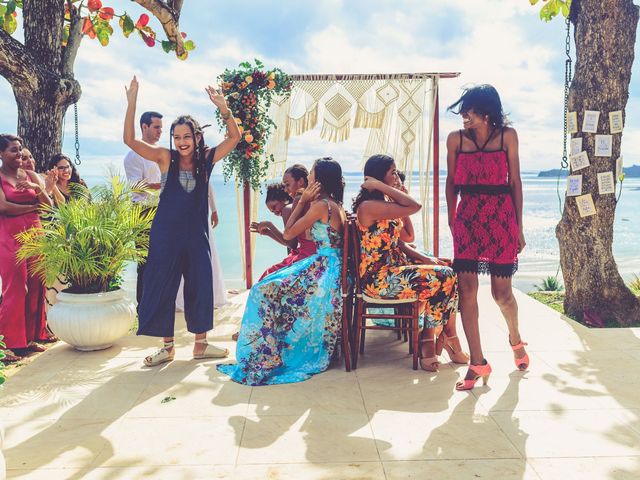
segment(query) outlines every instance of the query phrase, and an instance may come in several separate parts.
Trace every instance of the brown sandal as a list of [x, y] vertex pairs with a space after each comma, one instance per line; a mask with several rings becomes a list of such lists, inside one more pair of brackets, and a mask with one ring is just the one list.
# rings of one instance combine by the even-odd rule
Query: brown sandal
[[26, 350], [30, 352], [35, 352], [39, 353], [43, 352], [47, 350], [47, 348], [41, 345], [40, 345], [34, 341], [32, 341], [27, 344]]
[[4, 363], [12, 363], [20, 361], [23, 357], [16, 355], [12, 350], [8, 349], [4, 349], [2, 350], [4, 353], [4, 357], [0, 360]]
[[[439, 363], [438, 358], [435, 354], [435, 339], [420, 339], [420, 365], [423, 370], [431, 372], [438, 372], [440, 364]], [[423, 356], [422, 349], [422, 345], [425, 343], [430, 343], [434, 343], [434, 356], [426, 358]]]

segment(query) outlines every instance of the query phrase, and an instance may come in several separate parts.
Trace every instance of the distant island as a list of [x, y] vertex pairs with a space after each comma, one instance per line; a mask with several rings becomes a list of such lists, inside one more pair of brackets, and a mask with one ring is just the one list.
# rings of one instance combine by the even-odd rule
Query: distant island
[[[569, 175], [569, 171], [565, 169], [552, 169], [538, 172], [538, 177], [550, 177], [557, 178], [558, 176], [565, 177]], [[626, 178], [635, 178], [640, 177], [640, 165], [634, 165], [630, 167], [623, 168], [624, 174]]]

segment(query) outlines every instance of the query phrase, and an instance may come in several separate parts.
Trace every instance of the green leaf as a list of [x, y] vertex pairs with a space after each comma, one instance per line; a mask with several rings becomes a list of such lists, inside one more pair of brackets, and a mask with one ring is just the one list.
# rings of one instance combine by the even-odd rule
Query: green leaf
[[3, 19], [2, 28], [10, 35], [14, 33], [17, 28], [17, 22], [14, 16], [10, 14], [5, 14], [5, 15]]
[[14, 14], [12, 13], [16, 10], [17, 4], [15, 0], [11, 0], [7, 3], [6, 10], [6, 14]]
[[4, 16], [6, 12], [6, 6], [1, 4], [0, 5], [0, 16]]
[[186, 51], [191, 51], [195, 49], [195, 45], [193, 41], [191, 40], [187, 40], [189, 41], [184, 42], [184, 47]]
[[163, 40], [161, 43], [162, 48], [166, 54], [167, 53], [168, 53], [175, 49], [176, 46], [174, 42]]
[[125, 37], [128, 38], [135, 28], [135, 25], [133, 21], [129, 15], [125, 13], [120, 19], [119, 23]]
[[537, 4], [539, 0], [529, 0], [531, 5], [533, 5]]
[[568, 1], [562, 3], [562, 13], [564, 17], [568, 17], [570, 13], [570, 2]]

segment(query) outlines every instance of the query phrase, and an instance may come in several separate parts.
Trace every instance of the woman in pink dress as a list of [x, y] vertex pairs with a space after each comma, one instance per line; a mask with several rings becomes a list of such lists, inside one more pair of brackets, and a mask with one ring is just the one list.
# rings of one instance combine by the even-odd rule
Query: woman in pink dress
[[454, 269], [458, 275], [461, 317], [470, 350], [470, 366], [464, 380], [455, 385], [458, 390], [471, 390], [480, 377], [486, 383], [492, 368], [483, 356], [478, 325], [478, 273], [490, 274], [492, 295], [507, 322], [510, 344], [514, 354], [515, 365], [520, 370], [527, 370], [529, 359], [518, 329], [518, 307], [512, 291], [512, 276], [518, 268], [517, 254], [525, 247], [522, 217], [523, 200], [518, 151], [518, 139], [516, 131], [508, 126], [497, 91], [491, 85], [481, 85], [466, 90], [460, 99], [448, 108], [455, 113], [461, 114], [464, 129], [450, 133], [447, 140], [447, 153], [448, 171], [446, 189], [449, 224], [452, 231], [454, 248]]
[[31, 274], [29, 268], [34, 260], [18, 262], [15, 255], [20, 247], [14, 236], [34, 226], [40, 226], [38, 210], [40, 204], [53, 205], [45, 190], [44, 182], [35, 172], [22, 170], [22, 141], [19, 137], [11, 135], [0, 135], [0, 276], [2, 280], [2, 302], [0, 306], [0, 335], [3, 335], [6, 346], [4, 362], [11, 362], [21, 360], [21, 354], [30, 351], [43, 351], [44, 347], [38, 345], [35, 341], [47, 339], [45, 307], [45, 288], [41, 279]]

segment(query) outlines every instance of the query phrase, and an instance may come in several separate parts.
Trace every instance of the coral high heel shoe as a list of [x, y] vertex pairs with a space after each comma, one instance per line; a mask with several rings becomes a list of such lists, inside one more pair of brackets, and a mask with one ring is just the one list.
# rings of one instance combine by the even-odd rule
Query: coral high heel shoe
[[515, 356], [515, 351], [519, 349], [523, 348], [529, 344], [525, 342], [520, 341], [518, 344], [514, 345], [511, 344], [510, 337], [509, 342], [511, 347], [514, 352], [514, 360], [516, 367], [521, 371], [526, 371], [529, 366], [529, 355], [525, 352], [524, 356], [520, 357]]
[[482, 365], [477, 365], [469, 364], [469, 371], [472, 371], [474, 373], [474, 377], [470, 379], [465, 379], [461, 381], [456, 384], [456, 390], [461, 391], [469, 390], [473, 389], [477, 381], [481, 378], [483, 379], [483, 385], [487, 385], [489, 377], [492, 371], [490, 364], [485, 360]]
[[458, 338], [457, 335], [452, 336], [448, 337], [443, 331], [438, 337], [436, 341], [436, 355], [439, 356], [441, 355], [443, 349], [446, 350], [451, 362], [458, 364], [465, 365], [469, 363], [469, 358], [468, 354], [463, 351], [458, 342], [458, 346], [460, 347], [460, 350], [456, 352], [451, 341]]

